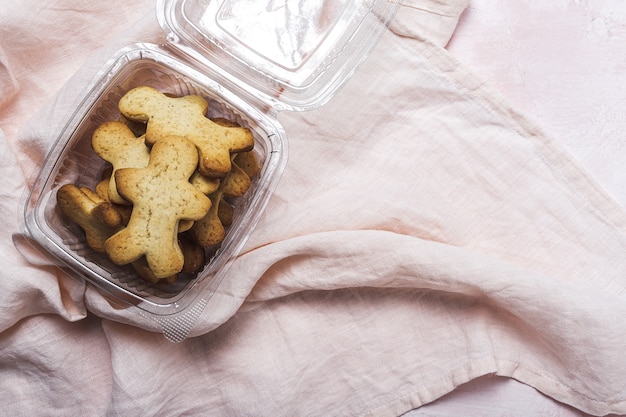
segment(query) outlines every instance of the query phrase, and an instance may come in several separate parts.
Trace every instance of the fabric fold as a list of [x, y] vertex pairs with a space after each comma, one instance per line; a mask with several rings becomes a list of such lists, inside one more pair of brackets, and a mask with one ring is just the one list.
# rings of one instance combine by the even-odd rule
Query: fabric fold
[[[198, 318], [189, 339], [174, 345], [163, 338], [159, 324], [134, 309], [112, 303], [92, 286], [75, 280], [42, 258], [29, 265], [6, 238], [1, 245], [11, 259], [1, 281], [3, 357], [15, 357], [30, 341], [42, 356], [54, 347], [68, 355], [83, 337], [97, 352], [81, 351], [79, 357], [93, 367], [88, 374], [106, 388], [89, 406], [108, 415], [181, 415], [210, 410], [220, 415], [361, 415], [394, 416], [434, 400], [466, 382], [490, 373], [517, 379], [562, 402], [592, 414], [626, 413], [623, 351], [626, 337], [623, 300], [626, 289], [626, 214], [535, 125], [519, 113], [443, 49], [468, 1], [404, 1], [390, 28], [367, 61], [333, 99], [317, 110], [277, 115], [289, 138], [290, 160], [259, 226]], [[17, 209], [19, 194], [29, 181], [23, 173], [36, 165], [54, 137], [54, 130], [112, 45], [87, 64], [20, 134], [3, 142], [2, 175], [12, 182], [4, 191], [1, 209], [8, 219]], [[160, 42], [163, 35], [151, 19], [124, 38]], [[58, 374], [81, 385], [84, 378], [80, 366], [70, 365]], [[32, 391], [34, 386], [19, 378], [18, 364], [1, 371]], [[19, 231], [8, 220], [3, 229], [7, 238]], [[20, 388], [0, 382], [10, 395], [19, 396]], [[38, 328], [52, 338], [48, 347], [34, 331]]]
[[445, 46], [452, 36], [461, 15], [469, 5], [470, 0], [404, 0], [400, 2], [400, 11], [394, 20], [389, 24], [390, 29], [398, 35], [427, 40], [441, 47]]

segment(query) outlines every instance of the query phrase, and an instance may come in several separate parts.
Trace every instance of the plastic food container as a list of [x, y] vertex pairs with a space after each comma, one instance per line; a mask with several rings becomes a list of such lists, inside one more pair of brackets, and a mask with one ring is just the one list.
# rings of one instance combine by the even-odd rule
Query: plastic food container
[[[237, 255], [258, 222], [283, 171], [287, 156], [287, 136], [275, 115], [282, 110], [302, 111], [322, 106], [351, 75], [367, 56], [395, 12], [397, 0], [288, 0], [280, 2], [249, 0], [158, 0], [156, 13], [168, 40], [161, 45], [144, 43], [129, 45], [112, 56], [99, 71], [74, 113], [69, 116], [23, 204], [20, 216], [25, 236], [58, 259], [59, 264], [92, 283], [108, 297], [159, 322], [170, 340], [183, 340], [212, 295], [224, 279], [238, 279], [227, 275], [228, 266]], [[179, 278], [174, 284], [151, 284], [137, 277], [132, 269], [114, 265], [105, 255], [96, 253], [87, 246], [83, 231], [62, 216], [56, 202], [56, 192], [61, 185], [68, 183], [93, 188], [100, 179], [106, 163], [91, 149], [91, 134], [102, 122], [119, 119], [117, 103], [124, 93], [141, 84], [178, 96], [198, 93], [209, 101], [208, 118], [224, 117], [250, 129], [255, 137], [255, 152], [261, 168], [248, 193], [234, 201], [234, 219], [221, 246], [208, 254], [206, 266], [197, 275]]]

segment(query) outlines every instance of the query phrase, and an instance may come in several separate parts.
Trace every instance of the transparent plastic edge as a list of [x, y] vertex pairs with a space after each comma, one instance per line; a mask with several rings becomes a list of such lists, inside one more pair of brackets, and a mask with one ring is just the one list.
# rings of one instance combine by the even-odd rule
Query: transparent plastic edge
[[87, 278], [99, 288], [107, 293], [126, 300], [130, 298], [133, 305], [142, 300], [134, 297], [132, 293], [125, 292], [120, 287], [121, 293], [116, 293], [108, 290], [108, 285], [100, 282], [100, 278], [87, 269], [72, 267], [72, 257], [67, 255], [43, 230], [47, 229], [46, 225], [41, 225], [33, 215], [31, 206], [40, 199], [37, 195], [45, 186], [47, 181], [43, 176], [47, 167], [54, 166], [67, 144], [62, 140], [68, 135], [64, 132], [74, 132], [80, 124], [82, 117], [88, 113], [104, 90], [108, 80], [103, 83], [101, 78], [106, 74], [115, 71], [115, 59], [110, 59], [96, 72], [78, 97], [83, 97], [73, 104], [73, 109], [86, 108], [84, 112], [76, 113], [60, 128], [53, 133], [56, 138], [49, 148], [46, 156], [39, 161], [39, 169], [34, 169], [26, 179], [26, 186], [22, 193], [17, 210], [19, 236], [13, 236], [14, 245], [23, 257], [33, 263], [37, 262], [19, 246], [25, 244], [37, 253], [49, 259], [51, 265], [66, 271], [70, 276], [83, 281]]
[[[265, 81], [253, 80], [243, 81], [246, 63], [223, 51], [211, 56], [219, 62], [212, 62], [200, 52], [204, 47], [200, 41], [189, 32], [190, 27], [182, 27], [176, 16], [176, 7], [180, 4], [180, 0], [157, 0], [159, 23], [167, 35], [168, 42], [176, 49], [200, 64], [218, 73], [235, 89], [240, 89], [245, 94], [254, 96], [256, 100], [272, 107], [278, 112], [283, 110], [306, 111], [321, 107], [327, 103], [368, 57], [387, 27], [388, 22], [394, 17], [398, 7], [398, 0], [363, 0], [364, 7], [369, 7], [368, 13], [364, 14], [360, 29], [350, 38], [320, 72], [326, 74], [322, 81], [296, 88], [289, 89], [275, 80], [270, 80], [268, 75], [253, 67], [248, 66], [248, 70], [255, 71], [263, 75]], [[337, 59], [347, 55], [359, 57], [353, 60], [344, 60], [343, 64]], [[375, 5], [382, 5], [380, 10], [374, 9]], [[220, 63], [227, 67], [222, 69]]]

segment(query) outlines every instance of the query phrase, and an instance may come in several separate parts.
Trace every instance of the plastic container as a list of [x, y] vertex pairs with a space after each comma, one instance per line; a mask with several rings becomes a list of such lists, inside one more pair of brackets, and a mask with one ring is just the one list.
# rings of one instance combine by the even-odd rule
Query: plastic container
[[[395, 12], [397, 1], [379, 0], [335, 0], [267, 2], [256, 0], [158, 0], [157, 7], [159, 22], [166, 34], [167, 42], [161, 45], [143, 43], [130, 45], [115, 53], [101, 69], [74, 113], [70, 115], [23, 204], [22, 222], [25, 235], [75, 273], [91, 282], [111, 299], [159, 322], [167, 338], [176, 341], [184, 339], [214, 292], [224, 279], [238, 279], [227, 275], [228, 266], [238, 254], [258, 222], [283, 171], [287, 155], [287, 136], [275, 115], [282, 110], [307, 110], [323, 105], [366, 58]], [[126, 91], [141, 84], [175, 95], [199, 94], [209, 101], [208, 117], [225, 117], [249, 128], [255, 136], [255, 153], [261, 165], [260, 174], [254, 178], [251, 190], [234, 202], [234, 220], [218, 250], [209, 254], [206, 266], [195, 276], [181, 277], [173, 284], [151, 284], [137, 277], [132, 269], [113, 265], [105, 255], [95, 253], [86, 244], [82, 231], [62, 216], [56, 204], [56, 192], [61, 185], [68, 183], [94, 188], [106, 164], [91, 149], [91, 134], [100, 123], [119, 118], [117, 103]]]

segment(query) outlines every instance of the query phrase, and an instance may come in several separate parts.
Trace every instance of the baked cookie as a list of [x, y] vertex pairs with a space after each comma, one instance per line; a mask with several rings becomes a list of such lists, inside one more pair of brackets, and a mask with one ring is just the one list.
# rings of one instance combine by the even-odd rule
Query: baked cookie
[[232, 208], [224, 199], [224, 197], [239, 197], [245, 194], [249, 189], [251, 182], [250, 178], [237, 164], [233, 163], [231, 171], [220, 182], [218, 189], [209, 195], [211, 202], [211, 207], [206, 215], [201, 219], [196, 221], [190, 230], [190, 232], [194, 238], [201, 246], [208, 247], [216, 245], [222, 242], [226, 234], [226, 227], [231, 224], [233, 215]]
[[184, 220], [198, 220], [204, 217], [212, 204], [207, 196], [190, 183], [189, 179], [196, 170], [198, 159], [198, 152], [192, 143], [180, 137], [167, 136], [160, 139], [152, 148], [149, 162], [146, 168], [126, 168], [117, 170], [115, 174], [118, 191], [122, 197], [133, 204], [133, 209], [127, 226], [107, 240], [105, 244], [106, 251], [113, 262], [119, 265], [129, 264], [143, 256], [157, 279], [166, 278], [181, 271], [184, 264], [184, 256], [178, 243], [179, 221]]
[[211, 178], [224, 178], [231, 169], [231, 154], [251, 150], [254, 145], [254, 139], [250, 129], [236, 126], [224, 126], [214, 122], [205, 116], [209, 105], [205, 99], [197, 95], [189, 95], [181, 97], [170, 97], [151, 87], [141, 86], [128, 91], [121, 99], [118, 104], [119, 109], [123, 116], [133, 121], [141, 121], [147, 123], [146, 130], [146, 140], [148, 145], [152, 145], [162, 138], [174, 135], [183, 137], [190, 141], [197, 147], [200, 157], [198, 169], [204, 175]]
[[85, 231], [87, 245], [98, 253], [105, 253], [105, 241], [122, 228], [122, 219], [119, 213], [111, 204], [101, 199], [96, 192], [86, 188], [80, 188], [72, 184], [65, 184], [59, 188], [56, 195], [58, 205], [64, 214], [77, 224]]
[[92, 135], [92, 147], [99, 156], [106, 161], [112, 164], [112, 173], [108, 185], [108, 193], [109, 201], [116, 204], [128, 204], [130, 203], [121, 197], [117, 190], [115, 175], [116, 171], [123, 168], [143, 168], [147, 166], [150, 156], [150, 150], [145, 143], [144, 136], [137, 137], [126, 124], [117, 121], [105, 122], [97, 128]]

